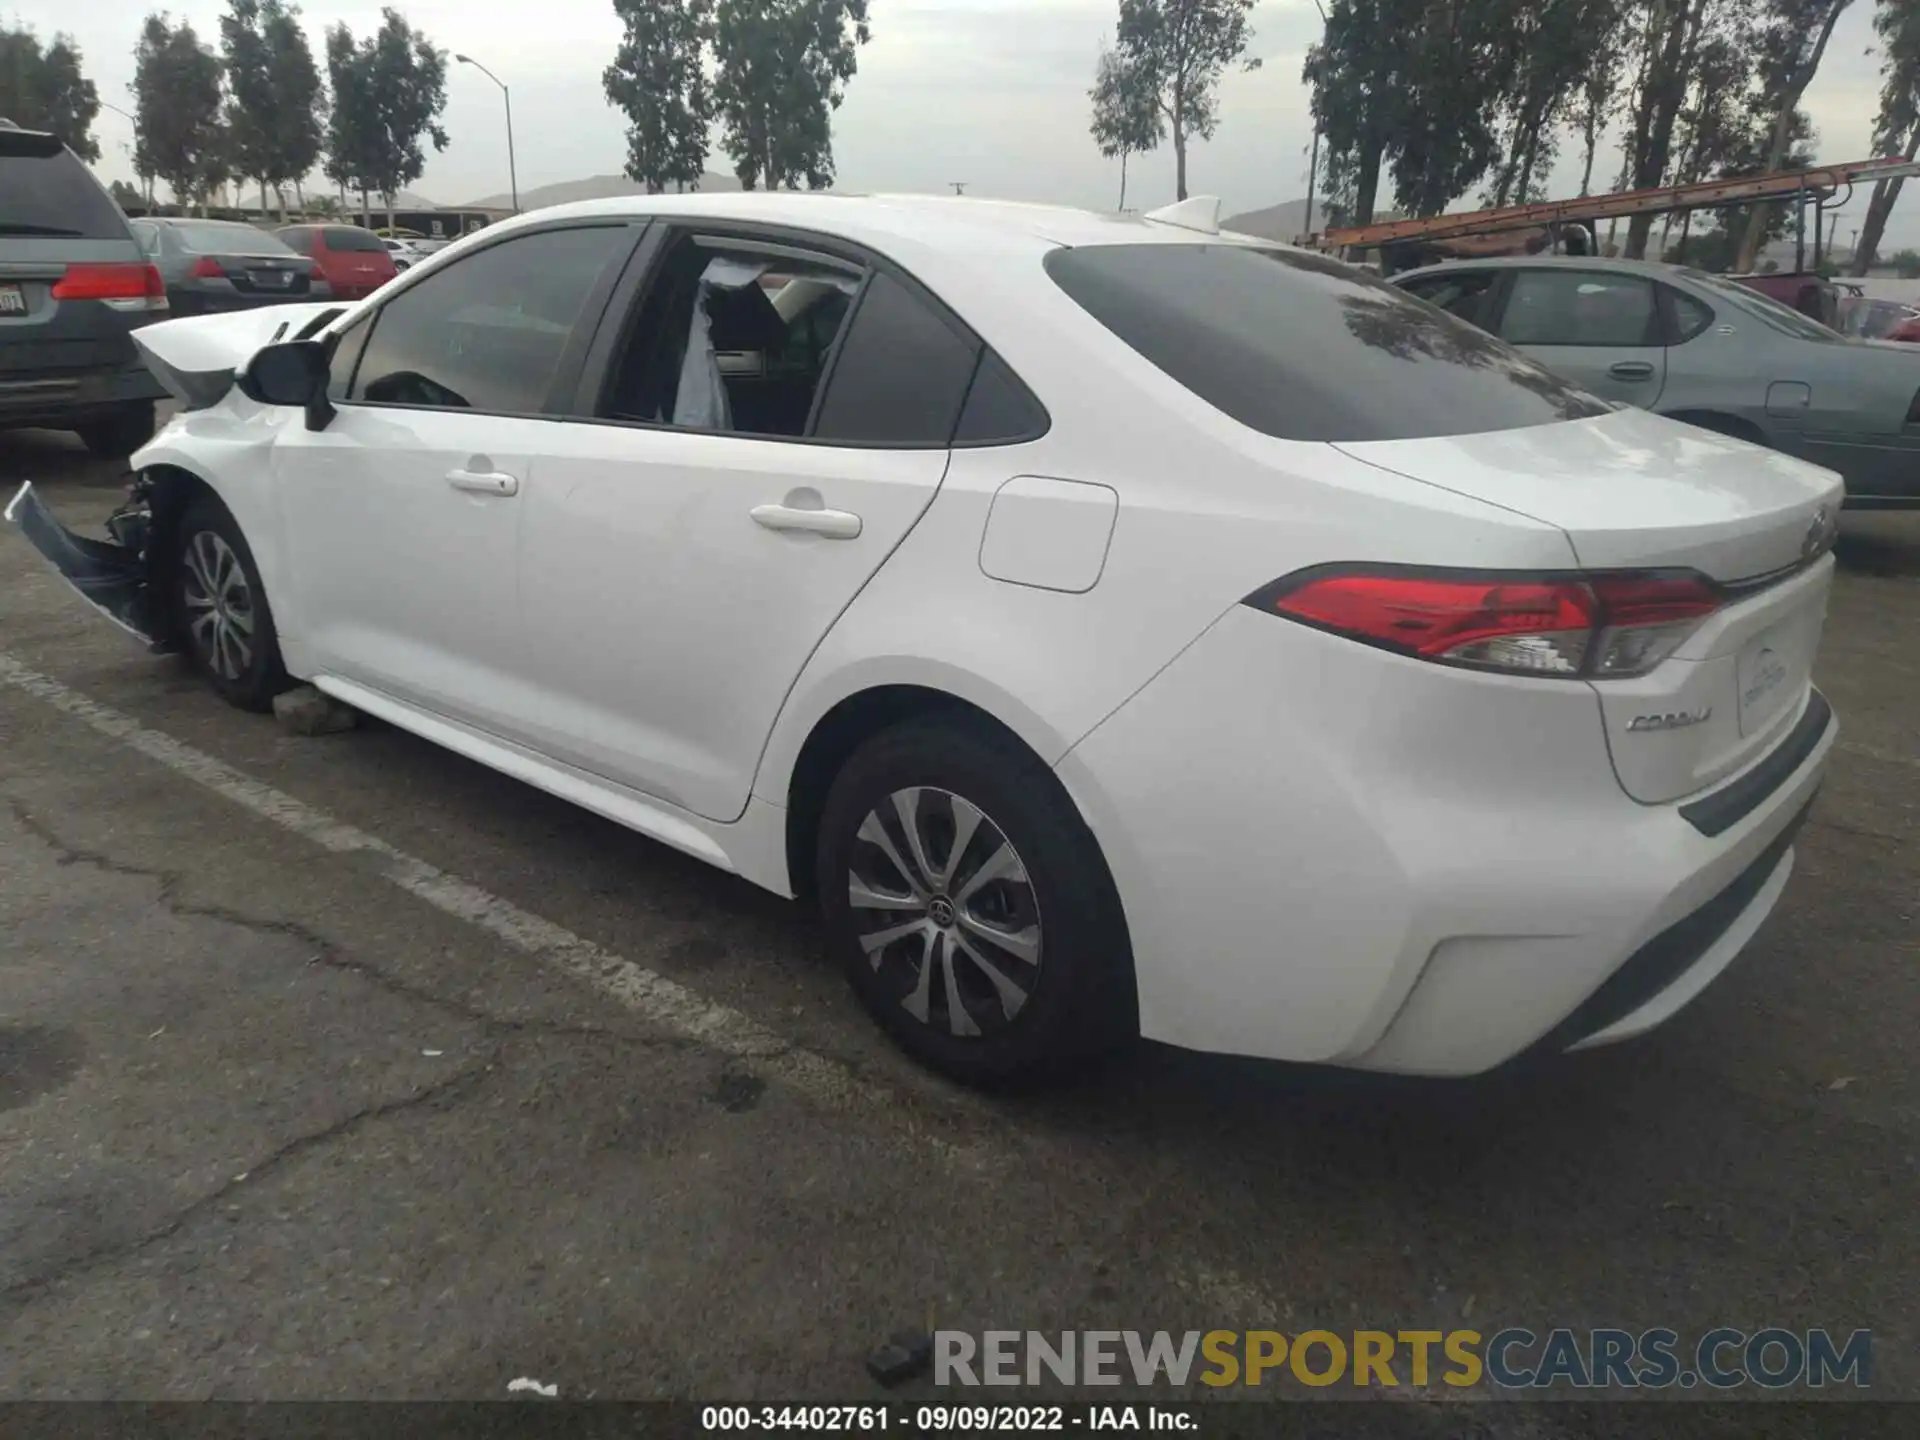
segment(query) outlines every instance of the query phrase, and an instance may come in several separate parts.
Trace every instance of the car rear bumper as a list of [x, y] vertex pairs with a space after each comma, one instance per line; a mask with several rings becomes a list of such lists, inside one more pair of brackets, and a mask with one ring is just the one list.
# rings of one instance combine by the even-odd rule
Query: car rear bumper
[[1680, 1009], [1748, 942], [1778, 898], [1791, 867], [1792, 829], [1807, 810], [1837, 733], [1831, 717], [1767, 793], [1741, 792], [1739, 814], [1711, 833], [1685, 813], [1743, 785], [1770, 757], [1703, 798], [1644, 806], [1622, 792], [1608, 761], [1599, 709], [1590, 688], [1462, 672], [1384, 654], [1238, 607], [1063, 759], [1058, 772], [1092, 824], [1115, 876], [1132, 934], [1143, 1034], [1189, 1048], [1410, 1073], [1456, 1075], [1488, 1070], [1535, 1046], [1562, 1050], [1636, 1035]]
[[43, 373], [10, 371], [0, 378], [0, 428], [35, 426], [60, 428], [106, 417], [126, 405], [165, 399], [166, 391], [143, 365], [86, 371]]

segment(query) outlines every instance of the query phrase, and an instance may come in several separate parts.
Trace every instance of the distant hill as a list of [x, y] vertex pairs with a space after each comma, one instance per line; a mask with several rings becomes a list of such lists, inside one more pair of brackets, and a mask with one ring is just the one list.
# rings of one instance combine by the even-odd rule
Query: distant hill
[[[641, 194], [645, 193], [645, 187], [623, 175], [602, 175], [541, 186], [520, 194], [520, 206], [524, 211], [560, 204]], [[708, 172], [704, 175], [698, 189], [710, 192], [735, 192], [742, 188], [737, 178]], [[463, 208], [508, 210], [512, 204], [511, 194], [501, 193], [470, 202]]]
[[[1292, 243], [1306, 230], [1308, 202], [1303, 198], [1264, 209], [1248, 212], [1221, 220], [1222, 228], [1267, 239]], [[1315, 204], [1313, 222], [1316, 229], [1326, 229], [1327, 213], [1323, 204]], [[1376, 214], [1375, 221], [1380, 222], [1401, 218], [1397, 212], [1383, 211]]]
[[[1299, 237], [1305, 228], [1307, 203], [1305, 198], [1226, 218], [1221, 221], [1221, 228], [1265, 239], [1292, 242]], [[1325, 213], [1316, 205], [1316, 224]]]

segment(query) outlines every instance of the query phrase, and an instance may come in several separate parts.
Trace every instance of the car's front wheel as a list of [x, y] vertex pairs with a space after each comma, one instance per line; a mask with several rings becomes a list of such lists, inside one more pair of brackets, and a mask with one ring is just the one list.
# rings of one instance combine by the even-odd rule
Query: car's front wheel
[[172, 579], [176, 622], [192, 664], [230, 704], [252, 711], [269, 710], [274, 697], [290, 685], [279, 652], [272, 613], [252, 553], [231, 514], [215, 500], [200, 500], [187, 507], [176, 530]]
[[1132, 961], [1117, 895], [1096, 841], [1054, 775], [1017, 742], [962, 719], [908, 722], [874, 737], [851, 757], [829, 792], [819, 833], [816, 872], [828, 933], [856, 993], [897, 1043], [922, 1061], [966, 1083], [995, 1086], [1049, 1079], [1130, 1034], [1135, 1025]]

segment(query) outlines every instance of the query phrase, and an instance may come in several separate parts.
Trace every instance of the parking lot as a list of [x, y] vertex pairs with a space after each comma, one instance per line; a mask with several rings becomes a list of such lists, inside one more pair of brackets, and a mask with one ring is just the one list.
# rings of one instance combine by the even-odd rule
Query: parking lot
[[[512, 1379], [534, 1376], [567, 1397], [849, 1399], [879, 1394], [864, 1357], [901, 1327], [1076, 1329], [1631, 1327], [1873, 1330], [1875, 1395], [1920, 1399], [1914, 1298], [1920, 1291], [1920, 973], [1913, 915], [1920, 898], [1920, 515], [1848, 518], [1819, 675], [1844, 732], [1783, 906], [1742, 960], [1691, 1011], [1643, 1042], [1456, 1084], [1357, 1077], [1140, 1050], [1062, 1094], [992, 1101], [947, 1087], [896, 1057], [850, 999], [801, 911], [563, 803], [384, 726], [304, 739], [226, 707], [170, 661], [155, 660], [79, 603], [12, 532], [0, 536], [0, 1398], [503, 1398]], [[31, 477], [70, 525], [104, 518], [123, 480], [62, 435], [0, 434], [0, 493]], [[1562, 1433], [1551, 1419], [1509, 1406], [1495, 1433]]]

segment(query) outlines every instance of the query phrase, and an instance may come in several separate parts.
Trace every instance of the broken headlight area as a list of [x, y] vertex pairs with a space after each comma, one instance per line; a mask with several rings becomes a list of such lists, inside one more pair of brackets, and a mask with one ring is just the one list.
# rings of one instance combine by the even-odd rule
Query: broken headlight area
[[179, 648], [161, 619], [160, 602], [152, 587], [148, 552], [151, 523], [147, 481], [136, 480], [127, 503], [106, 520], [107, 540], [77, 535], [60, 524], [42, 502], [29, 481], [23, 484], [3, 514], [23, 536], [90, 605], [145, 643], [153, 654], [171, 653]]

